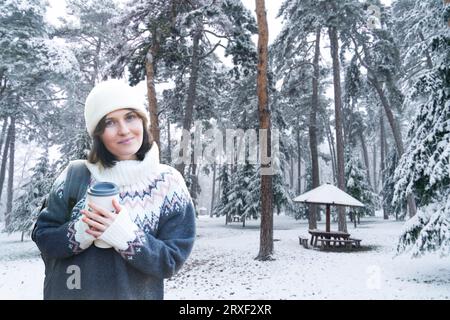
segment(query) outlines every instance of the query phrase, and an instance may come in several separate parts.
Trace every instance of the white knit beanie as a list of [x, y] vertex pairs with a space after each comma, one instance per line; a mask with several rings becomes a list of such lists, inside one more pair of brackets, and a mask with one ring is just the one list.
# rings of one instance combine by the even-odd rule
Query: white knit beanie
[[147, 124], [148, 122], [148, 113], [144, 104], [143, 97], [140, 97], [136, 89], [131, 87], [121, 80], [111, 79], [97, 84], [91, 91], [86, 99], [84, 112], [86, 127], [89, 134], [92, 138], [96, 127], [102, 118], [109, 113], [121, 109], [129, 108], [137, 111], [138, 113], [147, 118]]

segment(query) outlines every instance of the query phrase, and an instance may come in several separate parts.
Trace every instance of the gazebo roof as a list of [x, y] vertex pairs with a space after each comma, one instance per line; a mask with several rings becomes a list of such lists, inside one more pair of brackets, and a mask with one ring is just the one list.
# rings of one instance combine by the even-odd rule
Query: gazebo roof
[[320, 186], [294, 198], [293, 201], [295, 202], [299, 202], [315, 204], [351, 206], [358, 207], [364, 207], [363, 203], [346, 193], [340, 189], [330, 184], [324, 184]]

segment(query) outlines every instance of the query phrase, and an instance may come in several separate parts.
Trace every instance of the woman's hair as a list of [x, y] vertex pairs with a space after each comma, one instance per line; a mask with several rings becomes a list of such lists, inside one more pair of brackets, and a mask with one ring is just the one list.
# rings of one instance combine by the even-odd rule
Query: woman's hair
[[[88, 162], [95, 164], [95, 163], [100, 162], [104, 168], [110, 168], [114, 166], [118, 160], [106, 147], [102, 141], [101, 138], [106, 126], [105, 120], [107, 119], [105, 115], [99, 122], [96, 127], [93, 134], [93, 144], [88, 156]], [[133, 109], [127, 109], [134, 112], [142, 120], [143, 126], [143, 139], [142, 144], [140, 148], [136, 153], [138, 160], [142, 161], [145, 157], [146, 154], [150, 149], [152, 145], [152, 138], [151, 134], [148, 129], [148, 120], [139, 112]]]

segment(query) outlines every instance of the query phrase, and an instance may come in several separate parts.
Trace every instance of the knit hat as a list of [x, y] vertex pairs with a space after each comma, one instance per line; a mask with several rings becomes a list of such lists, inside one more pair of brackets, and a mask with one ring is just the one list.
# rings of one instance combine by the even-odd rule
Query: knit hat
[[147, 123], [149, 123], [148, 113], [144, 104], [144, 102], [137, 91], [121, 80], [111, 79], [97, 84], [91, 91], [86, 99], [84, 112], [86, 127], [89, 134], [92, 138], [96, 127], [102, 118], [109, 113], [121, 109], [129, 108], [134, 110], [147, 119]]

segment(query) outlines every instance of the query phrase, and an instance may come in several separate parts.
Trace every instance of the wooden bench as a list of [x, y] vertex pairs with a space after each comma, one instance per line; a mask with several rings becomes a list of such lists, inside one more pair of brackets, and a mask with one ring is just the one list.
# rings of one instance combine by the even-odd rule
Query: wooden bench
[[317, 239], [317, 241], [320, 241], [320, 247], [322, 248], [329, 247], [334, 248], [339, 247], [343, 245], [347, 248], [351, 248], [353, 244], [356, 247], [360, 247], [360, 244], [361, 240], [359, 239], [346, 239], [348, 240], [340, 239]]
[[302, 245], [303, 245], [303, 247], [307, 249], [309, 248], [308, 245], [308, 240], [309, 242], [308, 238], [306, 238], [299, 236], [299, 244]]
[[355, 247], [359, 248], [360, 246], [360, 242], [362, 241], [361, 239], [349, 238], [348, 240], [354, 241], [353, 242], [355, 246]]
[[336, 247], [338, 243], [339, 247], [340, 246], [343, 244], [346, 246], [352, 246], [350, 245], [354, 242], [352, 240], [336, 239], [317, 239], [317, 241], [321, 243], [321, 246], [322, 248], [327, 246], [330, 247]]

